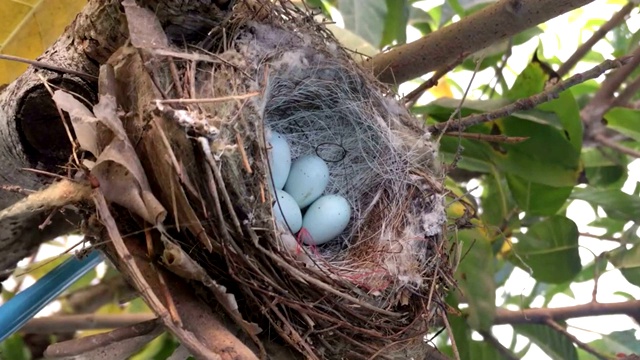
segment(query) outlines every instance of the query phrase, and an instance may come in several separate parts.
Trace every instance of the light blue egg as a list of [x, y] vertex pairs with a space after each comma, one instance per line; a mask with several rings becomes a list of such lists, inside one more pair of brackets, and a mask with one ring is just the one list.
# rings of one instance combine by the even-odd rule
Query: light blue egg
[[[267, 139], [270, 147], [268, 151], [268, 156], [272, 179], [273, 179], [272, 187], [274, 184], [276, 189], [282, 189], [284, 186], [288, 178], [291, 166], [291, 153], [289, 145], [285, 138], [282, 134], [271, 131]], [[271, 184], [271, 179], [268, 180]]]
[[282, 190], [276, 190], [276, 201], [273, 206], [273, 212], [277, 221], [285, 228], [289, 228], [291, 232], [295, 234], [301, 229], [302, 223], [302, 213], [295, 200], [290, 194]]
[[337, 195], [324, 195], [310, 205], [303, 217], [302, 223], [302, 227], [307, 231], [309, 236], [302, 237], [305, 244], [310, 245], [321, 245], [335, 238], [339, 235], [347, 228], [351, 215], [351, 208], [348, 201], [344, 197]]
[[306, 207], [319, 198], [327, 186], [329, 179], [329, 170], [327, 164], [319, 157], [315, 155], [305, 155], [293, 162], [284, 190], [290, 194], [296, 201], [301, 209]]

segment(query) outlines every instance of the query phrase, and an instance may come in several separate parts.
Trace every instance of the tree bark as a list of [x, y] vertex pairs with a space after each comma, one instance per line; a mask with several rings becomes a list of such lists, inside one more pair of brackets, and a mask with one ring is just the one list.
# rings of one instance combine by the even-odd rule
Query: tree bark
[[[4, 209], [0, 214], [0, 247], [3, 255], [0, 259], [0, 281], [4, 280], [20, 260], [32, 254], [41, 243], [70, 232], [79, 227], [80, 215], [68, 210], [63, 214], [56, 208], [33, 204], [19, 192], [7, 191], [7, 188], [17, 188], [24, 191], [37, 190], [51, 183], [55, 177], [21, 169], [31, 168], [54, 173], [66, 173], [62, 167], [67, 163], [71, 152], [71, 141], [44, 81], [78, 94], [91, 103], [96, 103], [98, 68], [128, 39], [127, 22], [118, 0], [91, 0], [63, 34], [38, 60], [43, 63], [88, 74], [82, 77], [31, 66], [26, 72], [0, 92], [0, 179], [0, 209]], [[181, 41], [206, 34], [213, 24], [218, 23], [230, 0], [200, 0], [184, 1], [162, 0], [138, 0], [140, 4], [154, 10], [170, 38]], [[16, 208], [7, 209], [21, 200], [20, 212]]]
[[[28, 190], [38, 190], [56, 178], [21, 169], [33, 168], [48, 172], [59, 173], [71, 154], [71, 143], [59, 114], [43, 81], [79, 94], [89, 101], [95, 101], [96, 86], [94, 82], [72, 75], [32, 67], [4, 89], [0, 95], [0, 163], [1, 168], [0, 185], [17, 187]], [[63, 34], [38, 60], [49, 64], [90, 74], [96, 75], [99, 67], [125, 40], [123, 16], [116, 0], [90, 2]], [[0, 209], [6, 209], [0, 213], [0, 245], [3, 255], [0, 259], [0, 279], [4, 279], [18, 261], [34, 252], [42, 242], [70, 232], [78, 227], [79, 215], [69, 210], [63, 214], [55, 208], [33, 203], [19, 193], [0, 190]], [[22, 200], [20, 210], [8, 207]], [[46, 222], [50, 224], [41, 227]]]
[[372, 58], [368, 63], [373, 69], [375, 75], [383, 82], [394, 84], [399, 84], [448, 65], [452, 61], [464, 54], [472, 54], [489, 46], [564, 13], [592, 2], [594, 0], [573, 0], [567, 1], [545, 0], [501, 0], [458, 22], [443, 28], [409, 44], [402, 45]]

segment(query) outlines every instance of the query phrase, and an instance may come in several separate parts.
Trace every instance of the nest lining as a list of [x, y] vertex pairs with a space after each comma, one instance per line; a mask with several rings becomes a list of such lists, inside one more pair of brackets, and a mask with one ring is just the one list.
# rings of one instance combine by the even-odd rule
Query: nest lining
[[[437, 154], [426, 133], [385, 88], [358, 66], [325, 29], [288, 2], [247, 1], [235, 5], [233, 23], [223, 25], [235, 31], [226, 35], [213, 61], [205, 51], [200, 60], [178, 54], [156, 64], [156, 82], [172, 97], [236, 99], [231, 101], [162, 107], [161, 111], [180, 124], [193, 124], [177, 132], [173, 129], [173, 147], [198, 191], [184, 189], [185, 194], [198, 192], [202, 198], [189, 197], [216, 254], [210, 254], [197, 229], [190, 228], [193, 238], [183, 237], [181, 247], [206, 269], [211, 278], [226, 285], [240, 300], [240, 312], [247, 320], [259, 322], [265, 317], [278, 335], [311, 358], [371, 358], [382, 354], [387, 358], [418, 358], [425, 353], [423, 337], [434, 318], [435, 307], [449, 283], [450, 269], [445, 255], [443, 237], [445, 217]], [[272, 212], [265, 132], [272, 130], [286, 135], [294, 157], [315, 153], [327, 161], [332, 178], [325, 193], [339, 194], [348, 199], [354, 211], [349, 228], [337, 239], [316, 249], [300, 245], [286, 229], [276, 226]], [[160, 196], [168, 210], [175, 195]], [[196, 136], [193, 149], [185, 145]]]

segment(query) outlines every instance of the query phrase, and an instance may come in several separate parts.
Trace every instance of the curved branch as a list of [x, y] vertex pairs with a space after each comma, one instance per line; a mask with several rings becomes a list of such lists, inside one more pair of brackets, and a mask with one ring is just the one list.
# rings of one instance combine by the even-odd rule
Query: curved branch
[[640, 48], [637, 48], [631, 55], [631, 60], [623, 66], [618, 69], [607, 76], [594, 96], [585, 107], [581, 110], [580, 114], [587, 130], [587, 136], [592, 136], [601, 130], [602, 126], [600, 126], [602, 117], [611, 107], [615, 99], [615, 92], [618, 91], [621, 85], [640, 64]]
[[156, 318], [155, 314], [147, 313], [140, 314], [119, 314], [113, 315], [91, 314], [59, 315], [40, 318], [35, 318], [29, 321], [20, 331], [24, 333], [39, 334], [54, 334], [64, 332], [74, 332], [79, 330], [98, 329], [108, 329], [132, 326], [142, 322], [151, 320]]
[[494, 43], [514, 35], [564, 13], [592, 2], [594, 0], [568, 0], [564, 1], [550, 0], [501, 0], [470, 16], [430, 34], [417, 41], [397, 47], [387, 52], [379, 54], [367, 62], [373, 69], [375, 75], [383, 82], [398, 84], [420, 76], [426, 73], [445, 66], [453, 59], [465, 53], [473, 53], [485, 48]]
[[575, 306], [559, 308], [544, 308], [526, 309], [518, 311], [513, 311], [502, 309], [497, 309], [495, 318], [494, 325], [509, 324], [546, 324], [549, 319], [557, 321], [581, 317], [607, 315], [622, 314], [634, 317], [640, 316], [640, 300], [615, 303], [589, 303]]
[[619, 68], [632, 61], [632, 57], [624, 57], [619, 59], [607, 60], [602, 63], [583, 73], [577, 74], [564, 81], [559, 82], [548, 89], [538, 94], [526, 98], [520, 99], [513, 103], [491, 112], [479, 114], [473, 114], [460, 119], [454, 119], [444, 122], [432, 125], [427, 129], [432, 133], [438, 134], [444, 131], [449, 132], [461, 131], [471, 126], [490, 121], [509, 115], [517, 111], [532, 109], [538, 105], [558, 98], [559, 94], [569, 88], [590, 79], [596, 78], [610, 69]]
[[587, 54], [589, 50], [611, 30], [623, 22], [625, 18], [633, 9], [636, 5], [631, 2], [629, 2], [615, 14], [604, 24], [594, 32], [592, 36], [575, 51], [568, 60], [563, 63], [556, 72], [561, 78], [565, 75]]

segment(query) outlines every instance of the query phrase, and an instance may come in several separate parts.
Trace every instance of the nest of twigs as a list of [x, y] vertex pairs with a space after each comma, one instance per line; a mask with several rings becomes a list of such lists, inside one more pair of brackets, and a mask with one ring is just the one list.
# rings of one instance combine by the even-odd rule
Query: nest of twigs
[[[93, 151], [97, 158], [93, 170], [108, 201], [124, 206], [143, 219], [158, 225], [161, 235], [153, 247], [169, 270], [203, 287], [254, 340], [259, 327], [268, 329], [309, 358], [424, 358], [425, 335], [437, 316], [438, 305], [450, 282], [450, 270], [444, 242], [445, 220], [441, 171], [428, 132], [397, 101], [392, 93], [358, 65], [325, 28], [308, 14], [283, 0], [276, 4], [266, 1], [237, 1], [224, 21], [196, 44], [172, 44], [145, 22], [152, 15], [130, 4], [126, 7], [129, 22], [138, 21], [140, 33], [131, 32], [131, 42], [109, 60], [115, 71], [102, 70], [101, 93], [115, 95], [107, 115], [95, 113], [98, 118], [118, 115], [128, 140], [107, 124], [111, 135]], [[321, 246], [306, 246], [286, 227], [274, 221], [274, 198], [270, 190], [269, 146], [265, 136], [272, 130], [286, 136], [294, 157], [314, 153], [328, 162], [331, 179], [325, 192], [345, 197], [353, 210], [348, 226], [340, 236]], [[123, 191], [119, 180], [133, 178], [136, 191]], [[113, 145], [117, 138], [131, 145]], [[125, 170], [118, 172], [116, 164], [124, 165]]]

